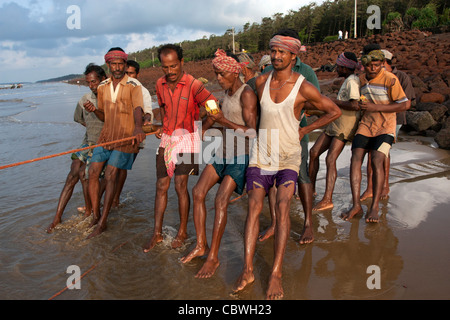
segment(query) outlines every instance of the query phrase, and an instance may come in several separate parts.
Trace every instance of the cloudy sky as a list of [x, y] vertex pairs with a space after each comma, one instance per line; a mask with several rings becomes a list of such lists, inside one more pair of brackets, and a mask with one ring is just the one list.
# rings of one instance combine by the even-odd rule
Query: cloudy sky
[[312, 2], [312, 0], [284, 0], [280, 1], [266, 0], [148, 0], [142, 1], [106, 0], [0, 0], [0, 83], [29, 82], [52, 78], [74, 73], [78, 74], [83, 72], [85, 66], [89, 63], [103, 64], [103, 56], [110, 47], [120, 46], [130, 53], [164, 43], [179, 42], [186, 40], [195, 40], [212, 34], [223, 35], [228, 28], [235, 27], [238, 31], [246, 23], [260, 23], [263, 17], [270, 17], [277, 12], [285, 14], [291, 9], [296, 11], [302, 6]]

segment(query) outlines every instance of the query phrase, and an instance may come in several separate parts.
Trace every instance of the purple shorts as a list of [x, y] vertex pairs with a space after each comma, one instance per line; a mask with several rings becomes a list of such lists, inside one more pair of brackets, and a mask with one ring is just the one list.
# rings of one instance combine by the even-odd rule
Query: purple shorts
[[294, 184], [294, 195], [296, 191], [296, 185], [298, 177], [298, 173], [296, 171], [287, 169], [279, 171], [273, 172], [266, 171], [256, 167], [247, 168], [246, 176], [247, 192], [251, 191], [251, 190], [260, 188], [264, 188], [267, 195], [270, 189], [275, 185], [276, 187], [287, 184], [292, 183]]

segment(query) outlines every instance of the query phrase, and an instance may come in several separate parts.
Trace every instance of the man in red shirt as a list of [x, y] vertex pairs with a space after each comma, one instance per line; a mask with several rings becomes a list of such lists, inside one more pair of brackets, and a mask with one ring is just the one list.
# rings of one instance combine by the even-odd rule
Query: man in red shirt
[[177, 248], [181, 246], [187, 237], [187, 226], [190, 203], [190, 197], [187, 188], [189, 175], [198, 175], [199, 170], [198, 157], [200, 150], [200, 136], [197, 129], [197, 121], [199, 121], [200, 106], [205, 106], [207, 100], [218, 100], [204, 87], [203, 83], [183, 71], [184, 61], [182, 47], [170, 44], [162, 47], [158, 50], [158, 57], [165, 75], [157, 80], [156, 91], [161, 113], [162, 127], [156, 135], [161, 141], [156, 158], [157, 180], [154, 213], [154, 229], [153, 236], [144, 247], [144, 252], [148, 252], [157, 244], [163, 241], [162, 230], [163, 217], [167, 204], [167, 194], [172, 176], [174, 176], [175, 188], [178, 198], [180, 221], [178, 233], [172, 244], [172, 248]]

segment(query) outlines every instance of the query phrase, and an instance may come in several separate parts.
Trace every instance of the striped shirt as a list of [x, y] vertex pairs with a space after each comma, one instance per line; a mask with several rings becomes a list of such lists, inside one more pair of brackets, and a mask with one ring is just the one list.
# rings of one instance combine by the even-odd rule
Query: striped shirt
[[[364, 73], [360, 76], [361, 84], [361, 95], [364, 95], [370, 102], [377, 104], [383, 104], [402, 103], [408, 101], [408, 99], [405, 94], [397, 77], [384, 69], [381, 69], [380, 73], [373, 79], [368, 81]], [[395, 136], [397, 122], [396, 121], [396, 112], [371, 112], [365, 111], [362, 116], [359, 127], [356, 133], [369, 137], [374, 137], [385, 134]]]
[[[109, 142], [126, 138], [132, 137], [135, 129], [134, 110], [139, 107], [143, 108], [142, 86], [138, 80], [128, 77], [126, 74], [114, 90], [111, 78], [104, 81], [98, 86], [98, 109], [104, 112], [105, 116], [104, 126], [99, 139], [98, 144]], [[137, 143], [133, 146], [130, 140], [122, 143], [110, 145], [104, 148], [111, 150], [115, 150], [127, 153], [138, 153], [139, 149]]]
[[204, 106], [207, 100], [212, 100], [219, 101], [204, 87], [203, 83], [196, 79], [190, 75], [185, 73], [177, 84], [174, 92], [170, 89], [165, 76], [161, 77], [156, 84], [156, 90], [159, 106], [164, 109], [163, 130], [164, 133], [170, 136], [176, 129], [183, 129], [186, 131], [191, 133], [195, 131], [194, 122], [199, 120], [199, 106]]

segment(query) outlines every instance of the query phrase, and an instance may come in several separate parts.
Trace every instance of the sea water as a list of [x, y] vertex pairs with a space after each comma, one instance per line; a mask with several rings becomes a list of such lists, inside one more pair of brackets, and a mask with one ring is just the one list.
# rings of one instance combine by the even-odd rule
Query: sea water
[[[264, 299], [273, 259], [273, 238], [258, 244], [254, 261], [256, 282], [239, 295], [230, 294], [243, 266], [244, 244], [244, 229], [248, 205], [246, 195], [229, 205], [227, 224], [219, 252], [220, 265], [212, 279], [196, 279], [195, 276], [205, 260], [204, 256], [184, 265], [178, 260], [195, 246], [195, 229], [192, 217], [192, 196], [188, 228], [189, 238], [184, 246], [174, 251], [169, 245], [176, 235], [179, 223], [177, 198], [173, 186], [169, 189], [169, 199], [164, 218], [164, 241], [147, 254], [141, 248], [150, 238], [153, 225], [153, 212], [155, 192], [155, 154], [160, 141], [150, 135], [128, 176], [121, 198], [121, 207], [110, 212], [107, 231], [88, 241], [90, 221], [78, 213], [77, 207], [84, 205], [81, 187], [77, 185], [63, 216], [63, 221], [51, 235], [44, 232], [54, 217], [59, 196], [70, 168], [70, 154], [0, 171], [0, 299], [45, 300], [50, 299], [193, 300]], [[286, 299], [343, 299], [450, 298], [448, 270], [449, 256], [448, 216], [441, 213], [448, 212], [449, 166], [449, 152], [435, 149], [434, 145], [405, 140], [392, 149], [391, 199], [381, 202], [381, 222], [376, 225], [367, 225], [363, 219], [357, 217], [351, 222], [343, 222], [339, 215], [351, 206], [349, 177], [350, 145], [346, 146], [338, 162], [338, 175], [334, 196], [335, 209], [313, 214], [315, 242], [309, 245], [298, 244], [303, 227], [304, 214], [301, 202], [294, 198], [291, 205], [291, 231], [286, 250], [283, 268], [283, 281]], [[60, 153], [78, 148], [84, 135], [84, 128], [72, 120], [77, 101], [90, 90], [86, 87], [59, 83], [44, 84], [27, 84], [21, 89], [0, 90], [0, 166]], [[214, 186], [207, 197], [207, 240], [211, 239], [214, 214], [214, 197], [219, 187]], [[372, 265], [380, 266], [381, 274], [381, 289], [372, 290], [367, 287], [368, 271]], [[72, 270], [78, 270], [84, 275], [76, 289], [66, 290]], [[269, 226], [271, 221], [267, 200], [260, 217], [261, 231]], [[324, 188], [325, 164], [322, 156], [317, 185], [320, 200]], [[199, 177], [191, 177], [188, 184], [190, 193]], [[417, 280], [420, 284], [420, 289], [413, 286]], [[414, 209], [408, 208], [408, 203], [414, 203]], [[370, 202], [364, 205], [365, 212]]]

